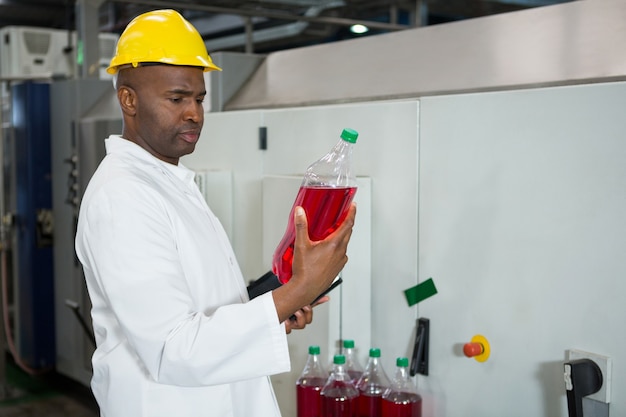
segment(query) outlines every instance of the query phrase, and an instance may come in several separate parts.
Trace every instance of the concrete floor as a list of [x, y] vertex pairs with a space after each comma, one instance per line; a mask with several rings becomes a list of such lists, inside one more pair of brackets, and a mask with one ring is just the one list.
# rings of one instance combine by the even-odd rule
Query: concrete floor
[[0, 417], [99, 417], [98, 407], [89, 388], [75, 381], [51, 371], [43, 375], [35, 376], [28, 375], [8, 361], [6, 371], [6, 377], [0, 380]]
[[0, 417], [98, 417], [99, 413], [95, 410], [86, 406], [72, 398], [60, 395], [56, 397], [41, 399], [29, 402], [10, 405], [4, 405], [0, 402]]

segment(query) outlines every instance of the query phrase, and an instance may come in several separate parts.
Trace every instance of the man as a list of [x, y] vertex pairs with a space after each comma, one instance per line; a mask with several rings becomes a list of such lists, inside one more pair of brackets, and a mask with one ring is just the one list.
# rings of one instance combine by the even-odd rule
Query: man
[[225, 232], [204, 201], [195, 184], [192, 172], [179, 163], [179, 158], [193, 151], [202, 129], [205, 91], [203, 71], [220, 69], [213, 64], [199, 34], [180, 14], [171, 10], [159, 10], [140, 15], [130, 23], [120, 38], [108, 71], [116, 76], [115, 84], [123, 118], [122, 136], [112, 135], [106, 141], [107, 154], [91, 180], [82, 201], [76, 239], [77, 254], [82, 263], [92, 304], [92, 316], [97, 345], [93, 358], [92, 388], [103, 417], [280, 416], [268, 375], [290, 370], [286, 333], [306, 326], [312, 319], [311, 303], [331, 282], [347, 262], [346, 250], [355, 216], [355, 205], [340, 228], [325, 240], [314, 243], [308, 239], [306, 215], [302, 209], [296, 210], [295, 220], [297, 231], [292, 279], [281, 287], [249, 301], [244, 281]]

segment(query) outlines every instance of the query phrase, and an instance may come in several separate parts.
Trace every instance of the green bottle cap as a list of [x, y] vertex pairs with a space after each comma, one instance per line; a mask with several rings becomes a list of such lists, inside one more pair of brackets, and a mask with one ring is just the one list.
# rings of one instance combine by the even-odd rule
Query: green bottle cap
[[320, 347], [316, 345], [313, 345], [309, 347], [309, 354], [314, 355], [319, 355], [320, 353]]
[[398, 357], [396, 363], [397, 367], [408, 367], [409, 365], [409, 363], [408, 358], [404, 357]]
[[381, 355], [380, 349], [378, 348], [371, 348], [369, 352], [369, 356], [375, 358], [379, 358]]
[[343, 347], [346, 348], [354, 348], [355, 344], [354, 345], [354, 340], [344, 340], [343, 343]]
[[344, 128], [341, 134], [341, 138], [346, 141], [352, 143], [356, 143], [358, 136], [358, 132], [354, 130], [349, 128]]
[[336, 364], [345, 364], [345, 356], [340, 354], [336, 355], [334, 357], [333, 363]]

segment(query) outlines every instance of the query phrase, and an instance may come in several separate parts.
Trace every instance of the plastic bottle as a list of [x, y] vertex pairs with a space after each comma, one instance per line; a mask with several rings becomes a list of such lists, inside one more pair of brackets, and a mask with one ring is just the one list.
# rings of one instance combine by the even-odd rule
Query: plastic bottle
[[358, 136], [357, 132], [351, 129], [344, 129], [337, 144], [323, 157], [309, 166], [305, 172], [304, 177], [290, 213], [286, 231], [273, 256], [272, 270], [282, 284], [286, 283], [292, 277], [292, 265], [295, 235], [295, 229], [293, 221], [295, 206], [302, 206], [307, 216], [310, 240], [316, 241], [323, 240], [339, 226], [346, 216], [357, 189], [356, 178], [351, 171], [351, 160], [352, 150]]
[[395, 375], [389, 387], [382, 396], [382, 417], [421, 417], [422, 411], [422, 399], [417, 390], [410, 377], [408, 368], [409, 362], [407, 357], [399, 357], [396, 363], [397, 366]]
[[360, 363], [356, 354], [354, 340], [343, 340], [343, 350], [342, 352], [346, 359], [345, 369], [350, 376], [352, 380], [355, 385], [363, 373], [363, 368]]
[[355, 417], [357, 404], [358, 392], [354, 384], [345, 370], [345, 355], [334, 355], [333, 368], [327, 381], [321, 391], [322, 412], [321, 417]]
[[324, 368], [319, 357], [320, 353], [320, 347], [314, 345], [309, 347], [307, 361], [303, 370], [296, 382], [297, 406], [297, 417], [321, 417], [321, 390], [325, 384], [328, 378], [328, 374]]
[[371, 348], [369, 352], [369, 360], [362, 375], [356, 385], [359, 392], [357, 417], [382, 417], [382, 396], [386, 389], [390, 386], [390, 382], [384, 370], [380, 361], [381, 350], [377, 348]]

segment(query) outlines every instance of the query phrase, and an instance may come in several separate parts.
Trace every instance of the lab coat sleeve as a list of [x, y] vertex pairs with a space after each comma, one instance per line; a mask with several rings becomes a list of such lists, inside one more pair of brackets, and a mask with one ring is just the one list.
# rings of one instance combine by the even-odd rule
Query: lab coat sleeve
[[[288, 371], [290, 366], [284, 325], [279, 324], [271, 292], [246, 303], [234, 303], [218, 306], [209, 314], [194, 309], [192, 297], [179, 260], [167, 203], [152, 189], [133, 183], [112, 181], [91, 195], [88, 206], [81, 209], [84, 220], [77, 244], [81, 261], [95, 282], [89, 292], [95, 292], [111, 310], [122, 333], [151, 377], [161, 383], [185, 386], [194, 386], [222, 384]], [[115, 349], [117, 346], [106, 346], [107, 336], [96, 335], [105, 344], [101, 349]]]

